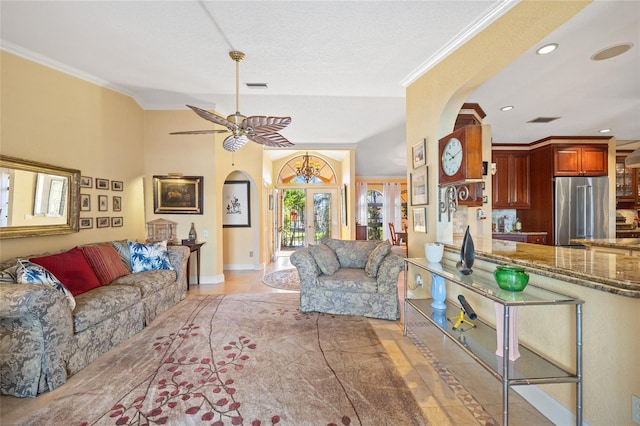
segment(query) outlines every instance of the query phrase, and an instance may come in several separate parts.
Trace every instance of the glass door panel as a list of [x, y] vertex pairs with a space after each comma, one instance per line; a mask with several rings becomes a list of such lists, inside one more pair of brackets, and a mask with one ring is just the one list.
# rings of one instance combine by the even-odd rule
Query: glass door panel
[[305, 221], [306, 211], [306, 191], [303, 189], [283, 189], [281, 216], [279, 228], [280, 238], [280, 247], [284, 250], [289, 250], [304, 246], [306, 239], [305, 233], [306, 231]]
[[306, 227], [306, 244], [317, 244], [325, 238], [339, 238], [339, 228], [338, 189], [308, 189], [306, 203], [307, 208], [306, 215], [307, 220]]

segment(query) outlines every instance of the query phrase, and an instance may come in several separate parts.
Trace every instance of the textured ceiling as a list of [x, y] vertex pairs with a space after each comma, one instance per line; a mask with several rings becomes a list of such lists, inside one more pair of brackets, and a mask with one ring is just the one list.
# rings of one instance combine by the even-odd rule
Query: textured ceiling
[[[357, 147], [356, 174], [363, 176], [406, 176], [403, 82], [432, 65], [440, 54], [454, 48], [512, 6], [516, 2], [478, 1], [177, 1], [5, 1], [0, 2], [0, 34], [3, 49], [128, 94], [146, 109], [183, 109], [185, 104], [214, 109], [225, 116], [235, 111], [235, 67], [227, 51], [242, 50], [247, 56], [240, 66], [240, 83], [268, 83], [266, 91], [240, 87], [240, 111], [246, 115], [291, 115], [293, 123], [281, 133], [302, 149]], [[494, 142], [528, 142], [552, 135], [597, 135], [599, 127], [612, 127], [617, 138], [640, 139], [640, 59], [639, 52], [640, 1], [597, 1], [547, 38], [562, 47], [545, 61], [529, 52], [481, 88], [468, 101], [480, 103], [492, 127]], [[632, 41], [636, 46], [622, 56], [599, 64], [587, 58], [602, 48], [619, 41]], [[541, 115], [563, 116], [552, 125], [526, 125], [526, 121]], [[509, 116], [496, 110], [505, 103], [516, 106]]]

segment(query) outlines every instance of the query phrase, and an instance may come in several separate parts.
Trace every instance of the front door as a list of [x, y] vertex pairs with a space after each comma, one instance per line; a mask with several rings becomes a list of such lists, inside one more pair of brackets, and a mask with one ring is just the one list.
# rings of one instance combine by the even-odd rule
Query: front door
[[338, 203], [339, 197], [337, 189], [315, 188], [306, 190], [306, 210], [305, 215], [306, 219], [306, 231], [305, 236], [306, 244], [317, 244], [325, 238], [339, 238], [339, 214]]

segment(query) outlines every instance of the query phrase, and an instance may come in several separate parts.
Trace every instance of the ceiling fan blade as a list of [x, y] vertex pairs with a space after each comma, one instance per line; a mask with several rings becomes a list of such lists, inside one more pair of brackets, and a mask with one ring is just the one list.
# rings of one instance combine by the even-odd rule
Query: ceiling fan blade
[[229, 135], [223, 142], [223, 148], [228, 151], [232, 152], [236, 152], [240, 148], [246, 144], [248, 140], [247, 136], [241, 136]]
[[210, 129], [212, 130], [197, 130], [189, 131], [171, 132], [170, 135], [192, 134], [198, 135], [199, 134], [204, 134], [221, 133], [225, 133], [229, 131], [228, 129], [222, 130], [216, 130]]
[[280, 117], [258, 116], [252, 116], [245, 119], [242, 124], [242, 129], [252, 129], [254, 134], [260, 134], [275, 133], [287, 127], [291, 122], [291, 117]]
[[223, 126], [229, 128], [233, 128], [234, 124], [230, 122], [225, 118], [200, 108], [191, 105], [187, 105], [187, 107], [191, 108], [194, 112], [204, 119]]
[[277, 133], [270, 133], [268, 134], [258, 134], [250, 136], [250, 139], [255, 142], [261, 144], [268, 146], [277, 147], [289, 147], [295, 145], [281, 135]]

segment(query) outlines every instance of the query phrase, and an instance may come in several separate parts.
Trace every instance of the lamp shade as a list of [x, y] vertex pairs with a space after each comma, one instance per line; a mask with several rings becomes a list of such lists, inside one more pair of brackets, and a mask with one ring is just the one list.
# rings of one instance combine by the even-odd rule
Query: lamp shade
[[637, 148], [637, 149], [627, 156], [625, 160], [625, 166], [631, 168], [640, 168], [640, 148]]

